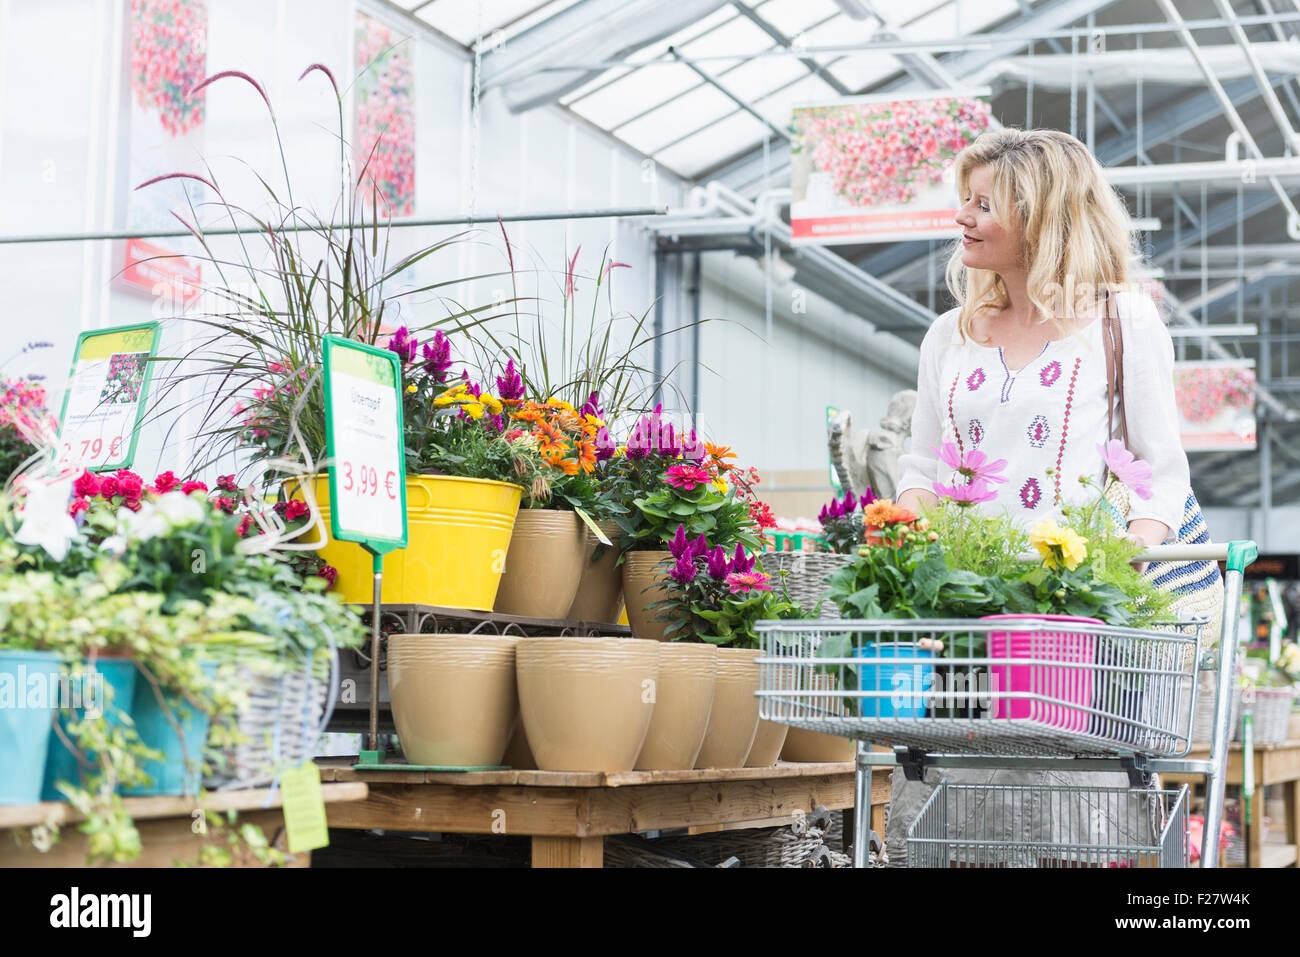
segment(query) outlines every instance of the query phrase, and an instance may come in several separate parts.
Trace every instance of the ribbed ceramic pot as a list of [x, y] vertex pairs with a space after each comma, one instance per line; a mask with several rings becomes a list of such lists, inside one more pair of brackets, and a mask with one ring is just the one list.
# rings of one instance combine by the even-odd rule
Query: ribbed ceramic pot
[[519, 638], [495, 636], [415, 635], [390, 635], [388, 642], [388, 676], [393, 717], [404, 753], [411, 764], [442, 766], [487, 766], [500, 764], [517, 721], [518, 703], [515, 681], [515, 647]]
[[758, 649], [722, 649], [718, 650], [717, 671], [712, 712], [702, 747], [695, 764], [695, 768], [738, 768], [744, 766], [755, 739], [759, 722], [759, 703], [756, 693], [759, 686]]
[[613, 547], [602, 545], [591, 530], [587, 528], [587, 555], [577, 593], [565, 617], [571, 620], [614, 624], [619, 621], [623, 611], [622, 570], [617, 565], [620, 527], [614, 521], [600, 522], [601, 531], [614, 543]]
[[627, 553], [622, 568], [623, 594], [630, 626], [634, 637], [659, 641], [665, 640], [665, 630], [670, 622], [653, 621], [660, 613], [658, 609], [648, 610], [647, 606], [670, 597], [666, 587], [668, 570], [656, 568], [659, 562], [673, 559], [669, 551], [633, 551]]
[[516, 670], [521, 716], [528, 743], [539, 769], [561, 771], [624, 771], [633, 769], [652, 718], [661, 646], [658, 642], [598, 637], [594, 638], [523, 638], [516, 647]]
[[575, 512], [555, 509], [520, 509], [516, 519], [494, 608], [496, 613], [550, 619], [564, 619], [574, 598], [582, 575], [587, 554], [587, 528]]
[[636, 763], [637, 770], [685, 770], [694, 768], [711, 715], [716, 675], [717, 647], [706, 643], [664, 642], [660, 649], [659, 676], [656, 682], [655, 707], [643, 747]]
[[522, 770], [534, 770], [538, 768], [528, 744], [527, 738], [523, 728], [522, 720], [516, 722], [515, 729], [506, 748], [502, 763], [513, 769]]
[[760, 718], [752, 746], [745, 763], [745, 767], [772, 767], [780, 757], [790, 726]]
[[[840, 763], [854, 761], [856, 752], [854, 739], [791, 727], [781, 754], [781, 760], [792, 762]], [[811, 673], [805, 673], [802, 678], [804, 688], [814, 691], [829, 691], [839, 688], [839, 678], [834, 675]], [[838, 715], [845, 715], [844, 700], [837, 696], [816, 699], [818, 710]]]

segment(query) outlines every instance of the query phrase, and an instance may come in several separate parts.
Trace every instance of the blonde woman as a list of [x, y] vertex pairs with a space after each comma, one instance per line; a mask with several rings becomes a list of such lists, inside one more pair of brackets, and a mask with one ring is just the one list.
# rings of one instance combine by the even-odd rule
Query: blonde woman
[[[956, 220], [963, 233], [948, 265], [948, 283], [959, 306], [935, 319], [921, 346], [917, 404], [913, 415], [911, 452], [900, 459], [899, 503], [914, 510], [938, 502], [933, 486], [953, 482], [952, 470], [937, 457], [940, 444], [950, 440], [963, 452], [977, 449], [1006, 464], [995, 496], [976, 505], [1002, 512], [1024, 525], [1050, 518], [1062, 504], [1092, 494], [1077, 481], [1084, 474], [1101, 483], [1105, 466], [1098, 447], [1108, 440], [1107, 382], [1102, 319], [1109, 308], [1120, 316], [1125, 361], [1123, 395], [1131, 397], [1126, 411], [1130, 451], [1152, 465], [1151, 498], [1132, 498], [1128, 520], [1129, 536], [1149, 546], [1176, 536], [1189, 486], [1188, 462], [1180, 443], [1172, 380], [1173, 344], [1153, 302], [1139, 291], [1132, 272], [1135, 261], [1127, 212], [1092, 155], [1080, 141], [1060, 131], [1006, 129], [985, 133], [958, 156], [955, 169], [960, 205]], [[891, 863], [905, 857], [905, 830], [938, 779], [1126, 787], [1125, 775], [931, 771], [924, 782], [905, 784], [897, 771], [888, 838]], [[1017, 820], [1006, 825], [1019, 838], [1032, 840], [1049, 822]]]

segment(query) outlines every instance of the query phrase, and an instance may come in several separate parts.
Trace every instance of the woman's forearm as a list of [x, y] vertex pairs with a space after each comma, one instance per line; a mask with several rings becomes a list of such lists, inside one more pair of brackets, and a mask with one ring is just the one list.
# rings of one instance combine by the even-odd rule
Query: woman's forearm
[[1169, 527], [1158, 520], [1147, 518], [1141, 518], [1131, 521], [1128, 525], [1128, 533], [1146, 547], [1158, 545], [1164, 542], [1170, 531]]

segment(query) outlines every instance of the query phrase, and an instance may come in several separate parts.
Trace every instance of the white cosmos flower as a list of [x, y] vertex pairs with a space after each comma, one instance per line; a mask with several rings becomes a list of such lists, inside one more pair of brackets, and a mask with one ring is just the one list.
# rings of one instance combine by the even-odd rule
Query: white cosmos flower
[[77, 533], [76, 524], [68, 510], [74, 479], [51, 482], [30, 481], [27, 485], [26, 501], [20, 514], [22, 525], [13, 537], [16, 542], [29, 545], [40, 545], [55, 561], [61, 561], [66, 557], [70, 543]]

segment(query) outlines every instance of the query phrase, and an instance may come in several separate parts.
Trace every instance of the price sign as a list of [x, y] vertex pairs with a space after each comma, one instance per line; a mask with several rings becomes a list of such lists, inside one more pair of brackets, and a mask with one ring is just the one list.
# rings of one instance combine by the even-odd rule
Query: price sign
[[404, 442], [400, 396], [401, 380], [400, 363], [395, 353], [336, 336], [324, 337], [325, 395], [328, 453], [333, 464], [330, 469], [331, 522], [334, 538], [362, 543], [378, 555], [407, 545]]
[[153, 368], [150, 358], [156, 355], [160, 336], [160, 325], [155, 322], [82, 332], [77, 339], [69, 380], [60, 415], [58, 463], [61, 468], [70, 468], [79, 464], [89, 470], [106, 470], [130, 467], [135, 453], [139, 426], [144, 414]]

